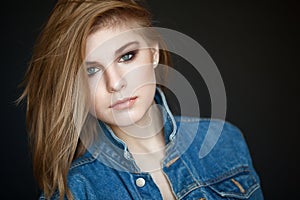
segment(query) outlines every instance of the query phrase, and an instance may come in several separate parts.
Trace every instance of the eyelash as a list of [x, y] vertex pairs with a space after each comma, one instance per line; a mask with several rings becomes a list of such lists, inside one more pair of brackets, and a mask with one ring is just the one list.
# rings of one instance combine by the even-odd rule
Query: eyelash
[[[137, 50], [133, 50], [135, 51], [131, 51], [124, 54], [119, 58], [118, 62], [121, 63], [126, 63], [132, 61], [135, 57], [137, 53]], [[128, 56], [126, 55], [131, 55], [131, 57], [126, 60], [123, 60], [122, 62], [123, 57]]]
[[[88, 76], [92, 76], [101, 70], [99, 67], [93, 66], [94, 67], [89, 67], [86, 69], [87, 73]], [[96, 71], [92, 72], [89, 72], [89, 70], [93, 70], [92, 69]]]
[[[135, 57], [137, 53], [137, 50], [133, 50], [135, 51], [131, 51], [124, 54], [118, 59], [118, 63], [127, 63], [133, 60]], [[88, 66], [87, 71], [88, 76], [92, 76], [101, 70], [100, 68], [96, 66], [91, 66], [93, 67], [89, 67]], [[129, 55], [130, 56], [131, 54], [131, 57], [126, 60], [122, 60], [124, 61], [121, 60], [125, 58], [122, 58]], [[96, 71], [92, 72], [89, 72], [89, 70], [93, 70], [92, 69]]]

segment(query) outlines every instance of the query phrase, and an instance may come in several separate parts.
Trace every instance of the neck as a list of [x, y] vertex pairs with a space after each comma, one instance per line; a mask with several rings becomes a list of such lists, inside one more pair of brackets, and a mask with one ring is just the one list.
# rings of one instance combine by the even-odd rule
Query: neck
[[152, 105], [145, 114], [139, 121], [132, 125], [124, 127], [113, 126], [111, 127], [117, 137], [118, 137], [124, 141], [128, 147], [132, 154], [149, 153], [156, 152], [161, 149], [164, 149], [165, 144], [163, 130], [163, 120], [162, 114], [157, 104], [153, 103]]
[[152, 172], [156, 170], [161, 168], [161, 162], [165, 155], [165, 143], [163, 131], [163, 117], [158, 105], [153, 103], [145, 115], [136, 123], [130, 126], [123, 127], [111, 126], [112, 129], [116, 135], [118, 137], [124, 141], [128, 147], [136, 162], [142, 171], [148, 172]]

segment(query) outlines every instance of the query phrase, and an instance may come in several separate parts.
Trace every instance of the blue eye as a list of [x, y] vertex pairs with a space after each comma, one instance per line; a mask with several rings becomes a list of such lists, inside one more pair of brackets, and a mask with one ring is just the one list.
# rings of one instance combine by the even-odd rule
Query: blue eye
[[119, 61], [120, 62], [126, 62], [132, 60], [135, 55], [135, 52], [131, 51], [132, 52], [129, 52], [123, 55], [122, 56]]
[[99, 71], [100, 71], [100, 69], [96, 67], [89, 67], [88, 69], [87, 67], [87, 72], [88, 76], [92, 76], [93, 75]]

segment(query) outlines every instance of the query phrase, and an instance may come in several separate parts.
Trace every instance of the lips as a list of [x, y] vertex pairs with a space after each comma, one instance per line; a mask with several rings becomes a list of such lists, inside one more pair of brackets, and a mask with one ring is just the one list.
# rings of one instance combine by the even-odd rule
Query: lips
[[132, 106], [135, 102], [137, 98], [137, 96], [133, 97], [127, 98], [125, 98], [117, 101], [108, 107], [110, 108], [118, 110], [127, 109], [131, 107], [132, 107]]

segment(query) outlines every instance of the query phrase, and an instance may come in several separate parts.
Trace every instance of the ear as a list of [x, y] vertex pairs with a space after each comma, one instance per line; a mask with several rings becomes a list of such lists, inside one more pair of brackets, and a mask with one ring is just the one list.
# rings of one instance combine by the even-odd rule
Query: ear
[[159, 47], [158, 43], [154, 43], [154, 46], [153, 44], [151, 49], [152, 53], [152, 58], [153, 58], [152, 60], [153, 64], [153, 68], [156, 68], [158, 66], [159, 60]]

